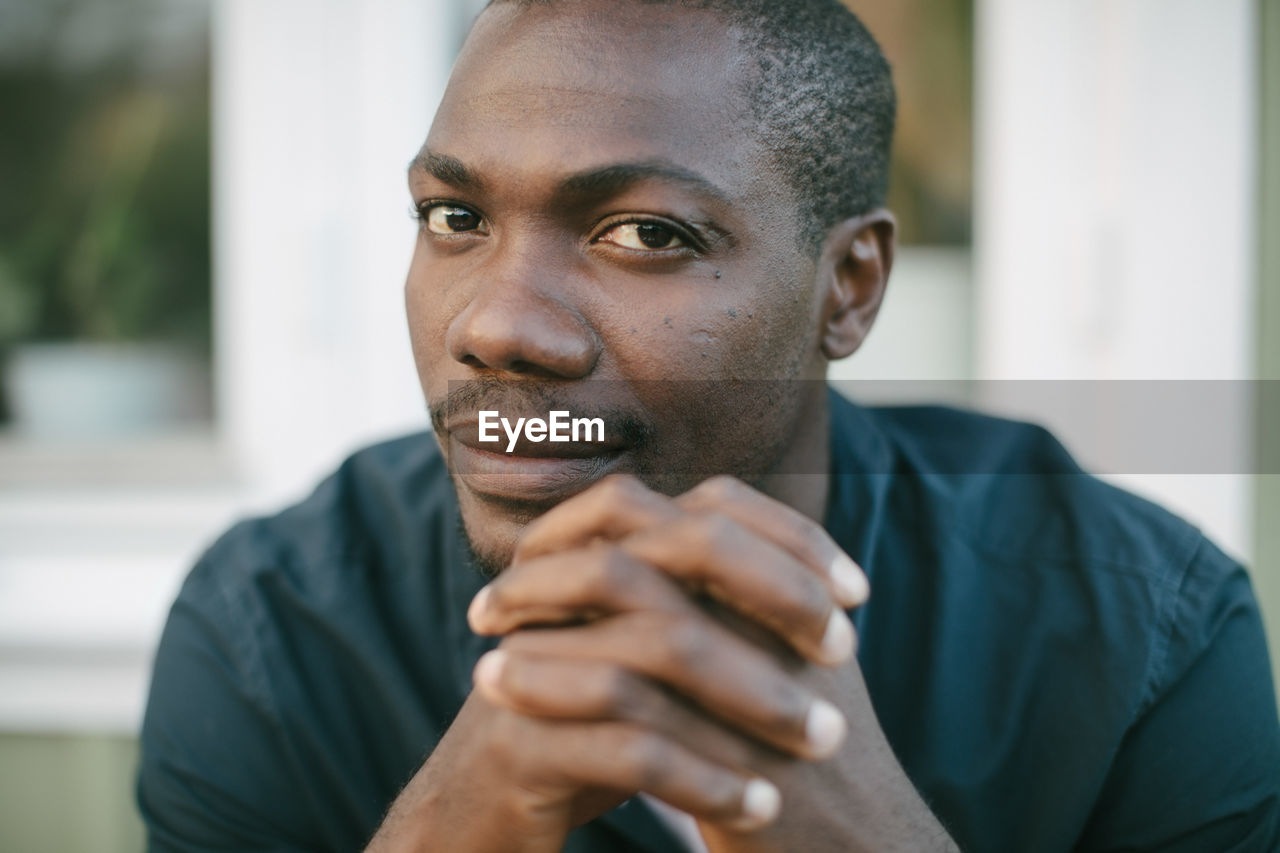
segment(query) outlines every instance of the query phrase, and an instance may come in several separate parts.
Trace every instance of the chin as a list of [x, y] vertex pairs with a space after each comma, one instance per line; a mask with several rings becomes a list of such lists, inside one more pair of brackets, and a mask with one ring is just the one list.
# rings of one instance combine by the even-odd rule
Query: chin
[[510, 564], [517, 543], [526, 526], [550, 507], [536, 506], [518, 502], [497, 501], [474, 494], [455, 475], [452, 479], [458, 498], [462, 530], [477, 568], [488, 577], [494, 577]]

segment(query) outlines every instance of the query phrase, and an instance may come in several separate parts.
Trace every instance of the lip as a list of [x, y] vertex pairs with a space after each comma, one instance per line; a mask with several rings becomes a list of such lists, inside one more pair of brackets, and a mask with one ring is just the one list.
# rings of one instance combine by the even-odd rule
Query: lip
[[503, 450], [495, 451], [476, 446], [473, 434], [460, 436], [451, 432], [448, 440], [450, 469], [477, 496], [500, 502], [547, 505], [552, 505], [579, 493], [606, 476], [627, 469], [627, 454], [623, 448], [606, 444], [558, 443], [554, 445], [527, 442], [522, 437], [511, 453], [505, 452], [506, 440], [501, 443]]

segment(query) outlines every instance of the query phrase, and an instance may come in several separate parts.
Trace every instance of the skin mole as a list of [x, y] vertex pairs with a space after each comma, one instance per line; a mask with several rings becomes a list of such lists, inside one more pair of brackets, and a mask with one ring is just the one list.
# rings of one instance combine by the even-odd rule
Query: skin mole
[[[718, 336], [711, 332], [705, 329], [699, 329], [690, 336], [690, 340], [696, 344], [702, 346], [714, 345], [718, 341]], [[705, 357], [707, 353], [705, 351], [701, 354]]]

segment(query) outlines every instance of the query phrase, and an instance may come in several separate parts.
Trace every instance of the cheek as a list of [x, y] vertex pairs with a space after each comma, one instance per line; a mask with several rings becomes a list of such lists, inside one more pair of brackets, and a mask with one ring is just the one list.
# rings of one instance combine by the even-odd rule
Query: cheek
[[766, 375], [782, 379], [813, 378], [815, 366], [821, 363], [817, 316], [819, 308], [814, 273], [811, 266], [779, 266], [766, 272], [771, 285], [761, 288], [754, 313], [761, 321], [755, 337]]
[[447, 297], [450, 287], [440, 281], [439, 269], [427, 265], [421, 245], [415, 249], [404, 287], [405, 310], [412, 352], [421, 383], [426, 390], [429, 376], [440, 368], [445, 357], [445, 334], [451, 314]]
[[778, 379], [801, 375], [806, 353], [817, 351], [812, 318], [812, 301], [808, 286], [790, 283], [736, 282], [728, 269], [720, 279], [677, 286], [628, 289], [624, 298], [610, 301], [593, 315], [608, 342], [607, 350], [620, 375], [635, 379], [715, 380], [720, 379]]
[[446, 261], [432, 255], [420, 241], [415, 248], [406, 279], [404, 291], [406, 314], [415, 354], [428, 351], [433, 347], [443, 352], [444, 334], [451, 319], [462, 307], [454, 304], [456, 295], [464, 291], [456, 286], [457, 275]]
[[645, 376], [677, 381], [643, 382], [636, 392], [643, 395], [646, 409], [659, 417], [661, 440], [653, 455], [652, 473], [675, 477], [670, 487], [677, 491], [710, 474], [725, 471], [749, 479], [770, 467], [780, 456], [796, 426], [797, 415], [811, 375], [807, 368], [817, 347], [813, 326], [810, 287], [795, 281], [777, 284], [756, 280], [735, 283], [727, 269], [721, 278], [689, 296], [666, 303], [669, 310], [629, 325], [630, 349], [639, 359], [662, 353], [660, 364], [646, 365]]
[[808, 289], [797, 284], [786, 283], [755, 289], [747, 296], [723, 308], [714, 323], [693, 333], [700, 343], [708, 340], [715, 345], [703, 362], [719, 362], [706, 365], [727, 378], [750, 380], [786, 380], [803, 376], [811, 355], [818, 350]]
[[743, 378], [791, 379], [801, 375], [807, 357], [816, 347], [808, 302], [798, 290], [777, 292], [759, 300], [738, 311], [732, 338], [734, 350], [731, 354], [732, 361], [741, 366], [737, 373]]
[[422, 273], [415, 252], [415, 259], [411, 264], [404, 288], [404, 294], [406, 317], [415, 360], [421, 365], [425, 354], [424, 347], [430, 339], [430, 326], [432, 319], [429, 314]]

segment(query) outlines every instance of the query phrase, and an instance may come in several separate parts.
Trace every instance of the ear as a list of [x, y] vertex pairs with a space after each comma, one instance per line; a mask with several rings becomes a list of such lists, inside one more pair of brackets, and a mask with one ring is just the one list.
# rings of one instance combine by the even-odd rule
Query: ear
[[829, 232], [820, 257], [818, 275], [825, 290], [820, 317], [819, 340], [824, 355], [830, 360], [842, 359], [857, 350], [870, 330], [881, 304], [893, 262], [896, 245], [896, 220], [888, 210], [876, 209], [866, 214], [843, 221]]

